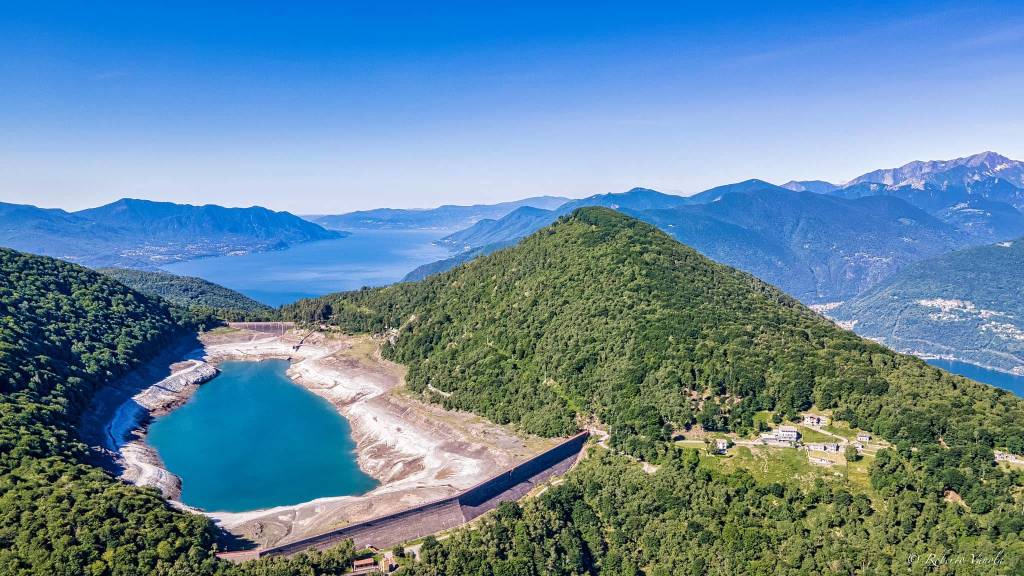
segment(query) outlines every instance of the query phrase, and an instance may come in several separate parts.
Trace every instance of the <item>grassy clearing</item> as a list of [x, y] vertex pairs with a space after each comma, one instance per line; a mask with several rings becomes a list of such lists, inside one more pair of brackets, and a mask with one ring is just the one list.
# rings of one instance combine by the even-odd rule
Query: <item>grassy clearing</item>
[[821, 427], [826, 431], [851, 441], [855, 440], [858, 433], [862, 431], [856, 430], [841, 422], [834, 422], [834, 421], [827, 426]]
[[716, 468], [724, 472], [731, 472], [741, 469], [747, 470], [760, 482], [782, 482], [791, 478], [810, 483], [818, 475], [807, 459], [806, 453], [795, 449], [739, 446], [731, 450], [728, 455], [703, 457], [702, 462], [709, 467]]
[[838, 440], [834, 437], [802, 425], [795, 425], [801, 435], [801, 440], [805, 443], [834, 443]]
[[[846, 482], [853, 491], [867, 494], [873, 501], [876, 497], [871, 488], [868, 472], [874, 457], [866, 456], [858, 462], [846, 463], [842, 456], [833, 454], [811, 453], [799, 449], [738, 446], [729, 450], [728, 455], [716, 456], [701, 454], [702, 465], [727, 473], [742, 469], [749, 471], [758, 482], [769, 483], [796, 480], [806, 487], [812, 486], [816, 479]], [[823, 466], [812, 464], [809, 460], [809, 456], [825, 458], [836, 463], [832, 466]]]

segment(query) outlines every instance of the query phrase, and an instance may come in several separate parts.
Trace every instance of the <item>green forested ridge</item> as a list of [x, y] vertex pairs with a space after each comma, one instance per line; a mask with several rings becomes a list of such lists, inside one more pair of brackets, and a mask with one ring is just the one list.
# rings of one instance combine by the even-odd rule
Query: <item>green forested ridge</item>
[[208, 557], [213, 535], [205, 519], [172, 512], [156, 491], [127, 487], [100, 470], [80, 463], [85, 447], [74, 437], [74, 422], [98, 386], [125, 373], [184, 333], [188, 326], [161, 300], [135, 292], [100, 274], [62, 261], [0, 249], [0, 385], [3, 393], [0, 414], [0, 566], [5, 574], [85, 574], [144, 573], [173, 565], [199, 567]]
[[[325, 318], [349, 330], [378, 331], [400, 326], [397, 338], [386, 354], [409, 365], [408, 384], [417, 392], [429, 385], [451, 394], [442, 400], [448, 407], [478, 411], [502, 423], [515, 422], [530, 432], [551, 435], [573, 432], [577, 415], [598, 416], [629, 451], [649, 458], [671, 431], [698, 422], [709, 428], [750, 428], [754, 411], [773, 410], [792, 415], [813, 405], [834, 409], [841, 418], [893, 440], [967, 442], [983, 430], [999, 445], [1018, 445], [1024, 438], [1024, 401], [993, 388], [943, 373], [914, 358], [899, 355], [837, 327], [789, 297], [749, 275], [714, 263], [646, 224], [606, 209], [580, 210], [514, 247], [421, 282], [321, 297], [285, 307], [283, 314], [309, 321]], [[692, 390], [721, 400], [696, 410], [689, 394]]]
[[217, 284], [196, 277], [182, 276], [160, 272], [154, 272], [120, 268], [106, 268], [99, 271], [135, 290], [160, 297], [173, 304], [213, 313], [230, 320], [258, 320], [272, 316], [272, 309], [240, 293]]
[[[876, 502], [835, 482], [818, 481], [811, 489], [801, 489], [794, 483], [758, 483], [745, 471], [726, 475], [704, 468], [695, 450], [673, 451], [651, 475], [627, 459], [602, 453], [582, 462], [562, 483], [521, 504], [504, 504], [475, 529], [458, 531], [439, 543], [428, 539], [421, 550], [424, 562], [413, 566], [411, 572], [418, 575], [549, 575], [598, 574], [676, 576], [907, 574], [1018, 574], [1023, 558], [1017, 515], [1006, 513], [992, 524], [932, 495], [924, 477], [876, 472], [872, 478], [903, 484], [898, 488], [886, 489]], [[955, 565], [929, 566], [944, 554], [963, 559]]]
[[58, 260], [0, 249], [0, 500], [0, 575], [27, 574], [50, 576], [173, 574], [244, 574], [277, 575], [339, 573], [352, 557], [351, 547], [290, 561], [260, 561], [236, 568], [213, 557], [215, 533], [206, 517], [174, 511], [155, 490], [125, 485], [98, 468], [82, 463], [86, 448], [75, 437], [74, 424], [96, 388], [121, 375], [195, 327], [196, 316], [184, 314], [156, 298], [133, 291], [99, 273]]
[[[301, 321], [328, 321], [350, 331], [397, 331], [384, 354], [409, 366], [407, 385], [450, 407], [478, 412], [544, 435], [574, 431], [578, 420], [595, 417], [611, 430], [613, 447], [663, 465], [652, 479], [616, 456], [588, 465], [513, 518], [500, 515], [483, 528], [434, 545], [422, 570], [456, 574], [635, 573], [635, 568], [654, 569], [659, 558], [674, 557], [692, 563], [691, 573], [891, 573], [902, 568], [909, 554], [947, 550], [979, 553], [1000, 551], [1023, 563], [1019, 501], [1023, 475], [993, 465], [992, 447], [1024, 448], [1024, 401], [1005, 392], [951, 375], [843, 331], [775, 289], [746, 274], [716, 264], [643, 223], [606, 209], [582, 209], [510, 248], [422, 282], [327, 296], [286, 307], [283, 313]], [[852, 489], [829, 484], [818, 494], [790, 493], [796, 486], [755, 486], [743, 472], [724, 476], [679, 465], [689, 457], [667, 442], [671, 432], [698, 423], [709, 429], [747, 430], [757, 410], [772, 410], [790, 416], [813, 405], [897, 444], [879, 454], [870, 472], [877, 499], [868, 503]], [[701, 491], [708, 492], [707, 510], [694, 515], [685, 507]], [[949, 489], [963, 498], [963, 506], [942, 500]], [[510, 564], [492, 572], [472, 567], [493, 565], [496, 558]], [[973, 573], [1001, 573], [999, 567], [969, 566]], [[515, 541], [525, 547], [512, 555], [509, 548]], [[681, 564], [659, 573], [679, 573]], [[428, 385], [449, 395], [431, 394]], [[790, 494], [784, 506], [778, 493]]]

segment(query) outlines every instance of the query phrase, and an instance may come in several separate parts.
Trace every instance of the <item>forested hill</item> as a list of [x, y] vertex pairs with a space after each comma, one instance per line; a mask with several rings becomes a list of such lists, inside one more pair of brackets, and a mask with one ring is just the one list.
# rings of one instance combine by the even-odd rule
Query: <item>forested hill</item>
[[[345, 566], [352, 548], [298, 560], [285, 567], [281, 562], [257, 562], [238, 569], [214, 557], [215, 531], [206, 517], [174, 511], [155, 489], [143, 489], [121, 483], [102, 470], [83, 463], [86, 448], [76, 437], [74, 424], [95, 391], [196, 329], [191, 319], [159, 299], [132, 290], [100, 273], [55, 259], [0, 249], [0, 498], [0, 575], [54, 576], [285, 574], [325, 574], [326, 570], [312, 568], [330, 560], [332, 566]], [[282, 565], [279, 571], [269, 570], [272, 565]]]
[[[1002, 560], [963, 573], [1000, 574], [1024, 563], [1019, 497], [1024, 478], [993, 463], [994, 447], [1024, 450], [1024, 401], [1008, 393], [940, 371], [843, 330], [754, 277], [710, 261], [651, 226], [608, 209], [586, 207], [518, 244], [426, 280], [302, 301], [283, 310], [298, 320], [331, 322], [349, 331], [390, 332], [385, 355], [408, 365], [407, 385], [427, 398], [541, 434], [566, 434], [592, 418], [610, 430], [612, 447], [661, 466], [643, 470], [635, 461], [598, 450], [560, 484], [524, 506], [506, 506], [476, 529], [458, 532], [443, 542], [425, 542], [415, 574], [889, 574], [928, 571], [917, 559], [937, 551]], [[788, 419], [812, 406], [895, 444], [878, 452], [860, 485], [824, 474], [816, 481], [793, 475], [756, 478], [746, 470], [728, 473], [670, 441], [670, 434], [698, 423], [706, 430], [750, 431], [760, 409]]]
[[[611, 427], [615, 440], [648, 457], [671, 432], [700, 420], [715, 427], [749, 428], [754, 412], [767, 409], [792, 414], [816, 404], [896, 441], [937, 442], [939, 437], [968, 439], [985, 429], [997, 444], [1018, 443], [1024, 438], [1024, 402], [991, 388], [946, 375], [916, 359], [897, 354], [839, 328], [776, 289], [747, 274], [715, 263], [647, 224], [607, 209], [586, 207], [531, 236], [522, 243], [426, 280], [302, 301], [284, 309], [284, 313], [301, 320], [327, 319], [349, 330], [376, 331], [399, 327], [398, 336], [388, 355], [409, 365], [408, 384], [420, 392], [430, 385], [448, 394], [443, 400], [449, 407], [480, 412], [499, 422], [514, 422], [531, 432], [550, 435], [571, 433], [577, 426], [577, 417], [597, 416]], [[690, 390], [721, 399], [698, 410], [690, 398]], [[998, 403], [1000, 411], [981, 411], [972, 402]]]
[[98, 271], [136, 290], [162, 298], [173, 304], [190, 308], [209, 309], [228, 319], [257, 319], [266, 317], [272, 313], [271, 308], [240, 293], [217, 284], [195, 277], [181, 276], [160, 272], [152, 272], [119, 268], [106, 268]]
[[74, 423], [96, 389], [157, 353], [190, 328], [175, 318], [170, 307], [158, 299], [140, 294], [103, 275], [63, 261], [0, 249], [0, 420], [0, 565], [4, 574], [80, 574], [149, 573], [159, 567], [169, 569], [175, 557], [184, 558], [181, 567], [197, 567], [208, 557], [213, 535], [204, 519], [173, 513], [154, 491], [126, 487], [98, 469], [79, 463], [85, 449], [74, 436]]

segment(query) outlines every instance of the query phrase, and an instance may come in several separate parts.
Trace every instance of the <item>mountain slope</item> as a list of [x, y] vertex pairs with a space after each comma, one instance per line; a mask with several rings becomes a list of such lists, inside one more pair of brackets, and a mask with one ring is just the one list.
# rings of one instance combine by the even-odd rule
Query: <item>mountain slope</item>
[[739, 193], [745, 193], [769, 190], [782, 191], [782, 188], [759, 179], [751, 179], [744, 181], [720, 186], [709, 189], [693, 195], [686, 198], [686, 204], [703, 204], [717, 201], [728, 194]]
[[822, 194], [826, 194], [834, 191], [840, 187], [827, 181], [816, 180], [804, 181], [797, 181], [793, 180], [781, 185], [784, 188], [795, 191], [807, 191]]
[[87, 463], [88, 448], [77, 438], [76, 423], [97, 390], [170, 347], [198, 344], [191, 335], [198, 327], [164, 301], [133, 290], [100, 273], [56, 259], [0, 248], [0, 520], [0, 573], [7, 575], [43, 575], [184, 574], [200, 576], [234, 576], [280, 574], [328, 574], [350, 564], [354, 555], [350, 545], [294, 560], [260, 560], [237, 566], [215, 558], [218, 532], [206, 516], [181, 511], [162, 499], [157, 491], [129, 485]]
[[948, 357], [1005, 370], [1024, 371], [1024, 277], [1024, 239], [987, 246], [965, 249], [920, 262], [907, 268], [870, 290], [830, 312], [831, 316], [852, 325], [857, 332], [903, 351]]
[[601, 206], [623, 210], [641, 210], [684, 206], [692, 201], [684, 197], [667, 194], [644, 188], [635, 188], [622, 193], [599, 194], [565, 203], [553, 210], [542, 210], [534, 208], [521, 208], [497, 220], [481, 220], [472, 226], [449, 235], [437, 242], [455, 249], [468, 250], [496, 244], [508, 244], [554, 222], [559, 217], [584, 206]]
[[1024, 163], [1012, 160], [996, 153], [987, 151], [970, 156], [942, 161], [914, 161], [897, 168], [876, 170], [862, 175], [849, 181], [846, 186], [864, 183], [877, 183], [889, 186], [902, 186], [907, 185], [919, 187], [929, 184], [941, 187], [967, 186], [974, 182], [989, 178], [997, 178], [1008, 182], [1018, 188], [1024, 188]]
[[[449, 394], [442, 399], [448, 407], [478, 411], [499, 422], [516, 422], [533, 433], [554, 434], [573, 431], [575, 416], [593, 414], [609, 424], [616, 438], [646, 453], [654, 440], [664, 440], [671, 428], [692, 424], [695, 413], [686, 389], [743, 399], [722, 409], [732, 426], [748, 424], [754, 411], [770, 406], [787, 413], [816, 405], [834, 408], [892, 438], [935, 439], [939, 429], [906, 416], [933, 410], [929, 400], [897, 408], [883, 403], [908, 393], [896, 372], [940, 374], [916, 359], [895, 355], [836, 327], [787, 296], [751, 276], [713, 262], [647, 224], [607, 209], [586, 207], [514, 246], [421, 282], [306, 300], [284, 308], [284, 314], [311, 321], [325, 318], [349, 329], [382, 331], [388, 327], [400, 327], [389, 356], [409, 365], [408, 385], [423, 393], [428, 384]], [[889, 360], [875, 367], [865, 359], [880, 354]], [[951, 422], [949, 415], [942, 426], [945, 431], [967, 424]]]
[[74, 213], [96, 223], [156, 238], [188, 235], [195, 239], [220, 236], [249, 238], [285, 243], [336, 238], [340, 235], [335, 231], [330, 231], [287, 212], [278, 212], [255, 206], [247, 208], [229, 208], [209, 204], [199, 206], [125, 198], [106, 205], [79, 211]]
[[354, 212], [338, 215], [315, 215], [306, 218], [329, 229], [342, 230], [369, 229], [425, 229], [456, 230], [470, 226], [479, 220], [500, 218], [518, 208], [529, 207], [544, 209], [553, 209], [569, 201], [567, 197], [541, 196], [488, 205], [480, 204], [468, 206], [446, 205], [431, 209], [394, 209], [386, 208]]
[[497, 243], [509, 243], [526, 236], [549, 224], [558, 218], [560, 210], [546, 210], [528, 207], [522, 207], [497, 220], [491, 219], [484, 219], [465, 229], [456, 232], [442, 238], [438, 243], [453, 248], [469, 250]]
[[98, 271], [137, 291], [159, 297], [175, 305], [186, 307], [211, 308], [229, 314], [232, 320], [236, 317], [257, 317], [271, 313], [271, 308], [235, 291], [200, 278], [174, 275], [174, 274], [117, 268], [105, 268]]
[[406, 282], [422, 280], [431, 275], [447, 271], [481, 256], [487, 255], [504, 248], [514, 245], [519, 239], [501, 241], [475, 248], [471, 248], [448, 258], [425, 264], [417, 267], [405, 275], [401, 281]]
[[988, 243], [1015, 238], [1024, 232], [1024, 163], [990, 152], [986, 152], [968, 157], [945, 161], [916, 161], [898, 168], [873, 171], [852, 180], [845, 185], [827, 193], [848, 198], [881, 195], [895, 196], [957, 226], [975, 238], [978, 243]]
[[[648, 201], [632, 202], [627, 198], [633, 194], [596, 196], [592, 199], [651, 223], [715, 260], [743, 269], [809, 303], [847, 298], [867, 288], [908, 263], [956, 249], [969, 241], [961, 232], [897, 198], [871, 197], [850, 200], [810, 193], [797, 193], [756, 179], [709, 190], [688, 198], [644, 193]], [[428, 270], [434, 274], [513, 242], [555, 221], [565, 209], [550, 211], [522, 208], [497, 221], [485, 220], [445, 238], [441, 242], [468, 252], [428, 266], [408, 279], [416, 279]]]
[[159, 352], [185, 332], [164, 302], [135, 292], [101, 274], [58, 260], [0, 249], [0, 424], [0, 507], [4, 520], [0, 524], [0, 563], [5, 574], [156, 573], [178, 558], [185, 573], [211, 573], [202, 566], [212, 561], [210, 551], [214, 534], [207, 519], [174, 511], [153, 492], [125, 485], [100, 470], [80, 463], [86, 449], [74, 436], [74, 422], [96, 389]]
[[747, 271], [805, 302], [820, 302], [847, 298], [871, 286], [907, 264], [952, 250], [963, 245], [967, 238], [954, 228], [895, 198], [875, 197], [847, 200], [806, 192], [796, 192], [775, 188], [751, 192], [726, 194], [709, 203], [675, 209], [637, 212], [632, 214], [653, 224], [712, 259]]
[[[1024, 451], [1024, 399], [941, 371], [843, 331], [779, 291], [743, 273], [712, 262], [649, 225], [606, 208], [582, 208], [513, 246], [420, 282], [304, 300], [283, 310], [297, 320], [332, 323], [346, 330], [382, 333], [383, 355], [408, 365], [406, 386], [428, 399], [547, 435], [568, 433], [585, 423], [609, 429], [611, 452], [597, 445], [565, 479], [523, 505], [507, 503], [472, 529], [454, 531], [442, 542], [427, 538], [412, 574], [479, 574], [484, 566], [496, 573], [547, 574], [640, 574], [645, 566], [666, 574], [898, 573], [910, 553], [937, 545], [979, 556], [1001, 553], [1014, 566], [1024, 560], [1024, 545], [1016, 536], [1024, 527], [1014, 495], [1024, 479], [992, 464], [992, 446]], [[759, 409], [790, 419], [811, 405], [900, 446], [879, 451], [866, 471], [867, 484], [837, 480], [827, 472], [811, 482], [791, 475], [766, 476], [724, 470], [744, 454], [707, 458], [670, 440], [674, 434], [719, 430], [751, 431]], [[778, 454], [759, 452], [757, 469], [775, 467]]]
[[33, 206], [0, 204], [0, 245], [38, 254], [47, 255], [91, 266], [122, 266], [152, 268], [164, 263], [206, 256], [279, 249], [295, 243], [343, 237], [343, 233], [328, 230], [285, 212], [276, 212], [261, 208], [227, 208], [211, 205], [197, 206], [129, 199], [123, 199], [107, 205], [72, 213], [59, 210], [44, 210]]

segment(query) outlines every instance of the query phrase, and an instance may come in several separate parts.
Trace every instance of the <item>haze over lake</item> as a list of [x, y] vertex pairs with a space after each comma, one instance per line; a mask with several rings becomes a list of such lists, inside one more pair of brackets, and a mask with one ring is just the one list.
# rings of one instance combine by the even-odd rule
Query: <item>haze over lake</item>
[[175, 274], [199, 277], [233, 289], [271, 306], [289, 303], [301, 298], [319, 296], [333, 292], [358, 289], [364, 286], [379, 286], [396, 282], [416, 267], [448, 257], [449, 251], [431, 243], [449, 233], [443, 230], [381, 231], [357, 230], [346, 238], [305, 243], [279, 251], [254, 253], [242, 256], [226, 256], [181, 262], [165, 266], [166, 270]]

